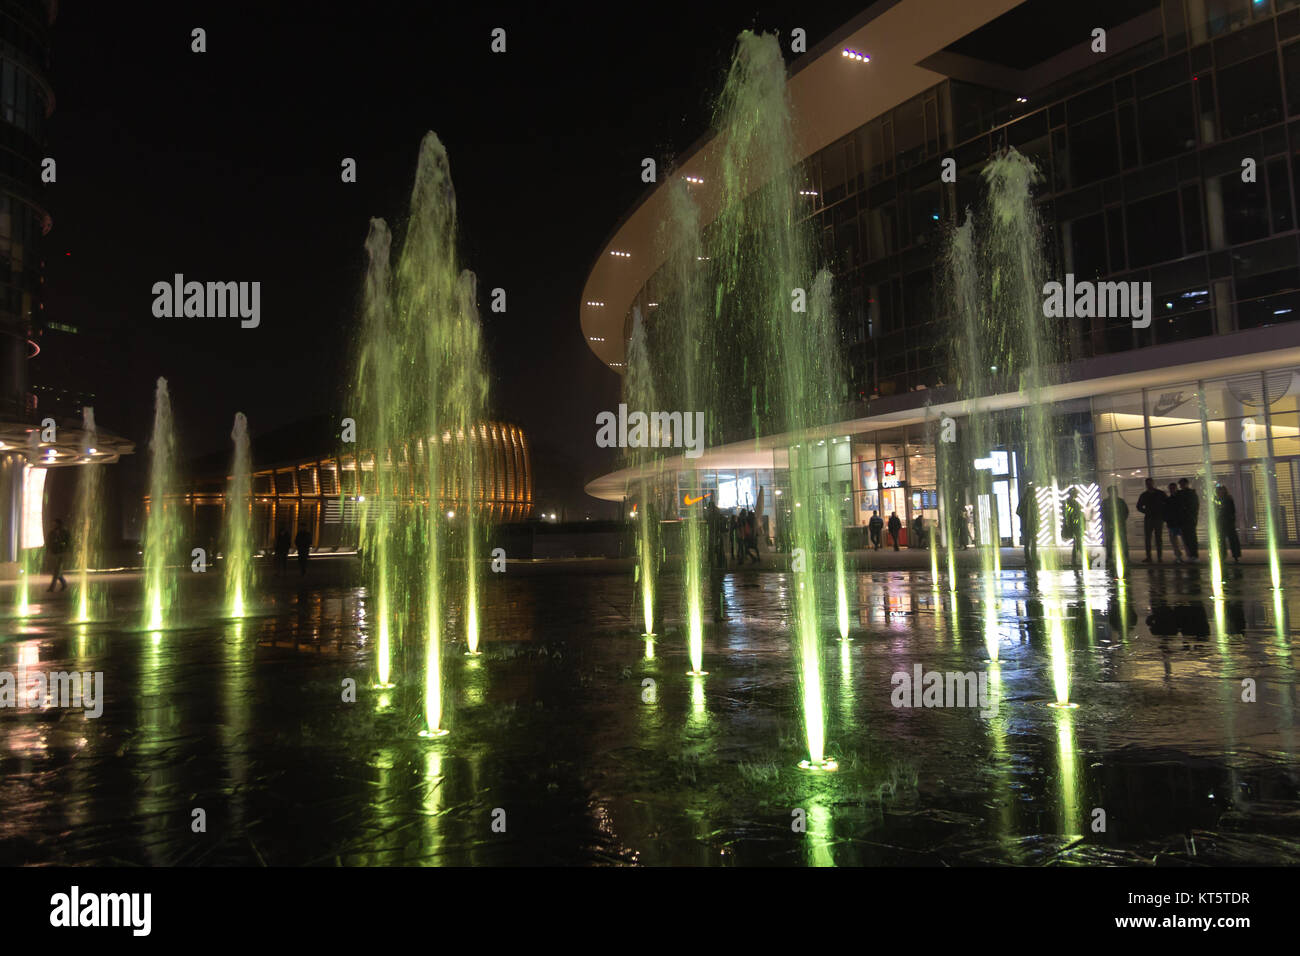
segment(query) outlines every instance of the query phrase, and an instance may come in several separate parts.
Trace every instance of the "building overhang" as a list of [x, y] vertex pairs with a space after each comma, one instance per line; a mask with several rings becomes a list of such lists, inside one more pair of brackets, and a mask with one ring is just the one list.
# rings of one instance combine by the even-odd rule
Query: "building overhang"
[[[880, 0], [797, 59], [790, 69], [788, 92], [793, 109], [797, 162], [810, 156], [879, 115], [944, 80], [945, 75], [919, 65], [960, 38], [1019, 5], [1024, 0]], [[582, 334], [595, 355], [617, 371], [625, 364], [623, 329], [625, 317], [640, 290], [665, 260], [657, 241], [658, 225], [667, 219], [668, 190], [665, 176], [656, 184], [623, 219], [599, 252], [586, 280], [579, 305]], [[689, 185], [700, 210], [700, 222], [707, 225], [717, 217], [720, 205], [719, 140], [710, 134], [695, 144], [677, 164], [671, 175], [700, 180]], [[841, 55], [847, 47], [871, 56], [868, 63]]]
[[48, 468], [95, 464], [110, 464], [119, 461], [120, 456], [134, 453], [135, 446], [133, 442], [101, 430], [96, 432], [92, 439], [82, 428], [58, 427], [54, 441], [41, 440], [41, 427], [22, 423], [0, 422], [0, 454], [21, 454], [26, 456], [31, 466]]

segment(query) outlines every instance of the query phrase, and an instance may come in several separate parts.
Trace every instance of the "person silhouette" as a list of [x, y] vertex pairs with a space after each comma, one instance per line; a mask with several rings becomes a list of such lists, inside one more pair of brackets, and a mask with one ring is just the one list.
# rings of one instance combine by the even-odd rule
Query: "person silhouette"
[[296, 535], [294, 543], [297, 550], [298, 560], [300, 568], [300, 574], [304, 576], [307, 572], [307, 565], [311, 547], [312, 537], [310, 530], [304, 525]]
[[48, 549], [51, 561], [52, 576], [47, 592], [52, 592], [56, 582], [60, 584], [60, 591], [67, 589], [67, 583], [63, 573], [64, 566], [71, 548], [71, 540], [70, 535], [61, 518], [56, 518], [48, 539]]

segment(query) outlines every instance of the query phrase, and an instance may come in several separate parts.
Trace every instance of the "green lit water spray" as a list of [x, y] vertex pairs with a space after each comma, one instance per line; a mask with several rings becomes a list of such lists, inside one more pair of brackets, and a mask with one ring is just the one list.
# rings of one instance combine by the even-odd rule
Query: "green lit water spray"
[[[654, 625], [655, 594], [658, 577], [660, 552], [658, 510], [654, 505], [662, 469], [661, 457], [653, 448], [639, 449], [635, 464], [638, 474], [634, 489], [638, 506], [634, 530], [637, 554], [636, 581], [641, 599], [644, 627], [643, 636], [650, 651], [655, 636]], [[647, 411], [658, 408], [653, 374], [646, 339], [646, 330], [638, 307], [633, 314], [633, 328], [627, 349], [627, 371], [624, 381], [624, 400], [630, 410]]]
[[[822, 540], [841, 552], [838, 493], [820, 482], [814, 468], [817, 426], [833, 416], [845, 393], [829, 306], [829, 273], [815, 274], [811, 238], [797, 224], [800, 218], [795, 146], [784, 64], [776, 37], [741, 34], [719, 106], [718, 123], [723, 146], [720, 161], [723, 208], [716, 225], [717, 327], [744, 345], [751, 331], [739, 327], [747, 323], [760, 331], [755, 352], [770, 357], [762, 384], [752, 390], [755, 420], [789, 436], [790, 511], [785, 520], [792, 549], [791, 628], [799, 671], [804, 730], [808, 751], [807, 768], [834, 769], [836, 764], [825, 755], [825, 713], [818, 597], [817, 554]], [[833, 565], [842, 573], [842, 557]]]
[[[965, 221], [952, 232], [945, 262], [949, 295], [958, 334], [951, 338], [950, 363], [959, 394], [967, 399], [969, 412], [966, 419], [967, 440], [963, 446], [968, 460], [974, 455], [984, 456], [991, 447], [988, 418], [979, 401], [991, 391], [999, 357], [987, 358], [983, 345], [989, 331], [984, 327], [986, 310], [982, 300], [981, 278], [976, 252], [974, 219], [968, 211]], [[990, 661], [997, 661], [999, 649], [998, 598], [997, 594], [1000, 560], [996, 506], [992, 495], [991, 470], [975, 468], [972, 473], [977, 514], [982, 503], [986, 503], [987, 522], [978, 522], [984, 642]], [[945, 453], [944, 460], [949, 479], [964, 482], [965, 476], [955, 470], [951, 455]], [[964, 515], [950, 520], [966, 521]], [[967, 464], [964, 458], [961, 463], [963, 473]], [[994, 296], [998, 290], [995, 273]]]
[[390, 458], [395, 430], [393, 402], [398, 401], [393, 320], [390, 302], [390, 267], [391, 233], [382, 219], [372, 219], [365, 246], [369, 260], [364, 288], [359, 358], [354, 388], [360, 399], [360, 426], [370, 449], [370, 458], [358, 457], [360, 541], [373, 604], [371, 614], [375, 644], [376, 689], [391, 688], [394, 643], [400, 636], [404, 615], [398, 618], [393, 611], [406, 603], [401, 543], [396, 540], [396, 471]]
[[231, 617], [244, 617], [251, 586], [253, 555], [251, 524], [251, 461], [247, 421], [244, 413], [236, 413], [231, 434], [233, 446], [232, 476], [228, 487], [223, 544], [227, 609]]
[[1274, 471], [1275, 466], [1270, 456], [1265, 463], [1266, 474], [1264, 483], [1266, 531], [1266, 544], [1269, 561], [1271, 585], [1275, 591], [1280, 591], [1282, 587], [1281, 579], [1280, 560], [1278, 545], [1276, 497], [1273, 491]]
[[[1048, 482], [1055, 488], [1058, 437], [1045, 391], [1051, 383], [1047, 377], [1060, 361], [1060, 339], [1056, 321], [1043, 315], [1042, 295], [1045, 273], [1043, 258], [1044, 238], [1040, 219], [1032, 197], [1032, 186], [1042, 178], [1033, 162], [1012, 148], [986, 165], [983, 174], [988, 187], [989, 220], [985, 254], [996, 263], [990, 297], [990, 323], [1002, 359], [998, 367], [1017, 387], [1024, 399], [1019, 423], [1025, 451], [1024, 470], [1034, 482], [1035, 494]], [[1052, 587], [1042, 600], [1050, 642], [1055, 646], [1065, 644], [1064, 612], [1062, 602]], [[1049, 579], [1055, 576], [1059, 562], [1054, 547], [1040, 551], [1039, 567]], [[1068, 702], [1068, 681], [1056, 681], [1058, 704]], [[1045, 523], [1039, 507], [1039, 528]]]
[[[489, 443], [485, 418], [488, 388], [480, 319], [477, 304], [477, 278], [472, 271], [462, 270], [457, 277], [455, 309], [448, 314], [442, 344], [444, 361], [451, 371], [447, 384], [441, 418], [449, 419], [453, 440], [443, 451], [450, 452], [453, 465], [459, 471], [459, 490], [453, 499], [462, 507], [462, 515], [451, 512], [460, 529], [460, 566], [463, 571], [463, 622], [468, 654], [480, 654], [479, 575], [480, 540], [485, 520], [479, 504], [481, 477], [486, 471], [485, 451]], [[452, 228], [445, 238], [449, 245], [454, 241], [454, 214]], [[450, 195], [449, 173], [445, 188]]]
[[[453, 591], [462, 595], [461, 618], [470, 652], [477, 652], [479, 640], [478, 587], [478, 535], [482, 517], [474, 501], [483, 470], [476, 457], [486, 438], [482, 425], [487, 388], [473, 274], [459, 270], [456, 248], [456, 206], [445, 148], [432, 132], [421, 143], [405, 238], [395, 268], [390, 270], [391, 236], [383, 220], [373, 219], [366, 243], [368, 260], [355, 391], [360, 400], [359, 441], [371, 450], [358, 456], [363, 475], [362, 542], [374, 608], [377, 684], [385, 687], [392, 682], [394, 662], [419, 645], [423, 650], [421, 671], [423, 736], [443, 735], [444, 685], [442, 650]], [[458, 559], [462, 570], [459, 589], [453, 564]]]
[[[709, 325], [706, 290], [711, 257], [705, 254], [698, 208], [689, 196], [684, 181], [677, 179], [668, 187], [669, 213], [656, 238], [665, 261], [661, 271], [663, 290], [656, 319], [664, 347], [660, 349], [660, 386], [655, 397], [671, 395], [686, 416], [698, 409], [706, 409], [706, 438], [716, 439], [721, 434], [717, 411], [720, 399], [716, 381], [719, 359]], [[706, 553], [708, 540], [702, 489], [691, 488], [692, 504], [683, 525], [682, 600], [691, 675], [703, 677], [704, 590], [706, 571], [714, 556]]]
[[1201, 429], [1202, 447], [1201, 489], [1204, 493], [1208, 510], [1208, 547], [1210, 558], [1210, 571], [1213, 596], [1217, 599], [1223, 599], [1223, 573], [1222, 558], [1218, 528], [1218, 506], [1214, 491], [1215, 483], [1210, 444], [1209, 423], [1205, 391], [1203, 387], [1197, 390], [1198, 409]]
[[[819, 509], [823, 523], [822, 529], [831, 554], [836, 607], [836, 619], [841, 640], [848, 640], [850, 622], [847, 591], [847, 570], [843, 536], [844, 520], [839, 506], [840, 498], [833, 479], [835, 468], [833, 448], [836, 442], [832, 442], [828, 454], [828, 476], [830, 483], [827, 493], [819, 495], [821, 505]], [[832, 278], [829, 270], [821, 269], [814, 280], [809, 301], [810, 326], [819, 342], [830, 347], [834, 347], [832, 296]], [[838, 376], [838, 370], [824, 365], [819, 361], [813, 364], [814, 377], [820, 377], [833, 389], [836, 384], [832, 380]]]
[[155, 631], [171, 624], [177, 596], [176, 562], [181, 538], [180, 516], [175, 502], [168, 499], [175, 493], [176, 477], [176, 456], [175, 437], [169, 393], [166, 379], [158, 377], [155, 394], [155, 414], [150, 443], [150, 501], [144, 529], [145, 603], [143, 624], [146, 629]]
[[[952, 349], [953, 374], [971, 409], [967, 423], [967, 453], [986, 454], [994, 437], [977, 399], [1013, 385], [1022, 396], [1019, 432], [1025, 456], [1019, 475], [1032, 485], [1039, 528], [1053, 531], [1038, 538], [1055, 542], [1056, 498], [1044, 502], [1043, 494], [1057, 494], [1056, 433], [1045, 393], [1049, 371], [1060, 361], [1059, 334], [1042, 309], [1043, 261], [1042, 229], [1032, 197], [1032, 185], [1041, 178], [1033, 163], [1013, 148], [987, 162], [982, 174], [988, 191], [984, 214], [976, 221], [970, 216], [951, 236], [947, 261], [951, 299], [959, 319]], [[991, 660], [997, 660], [997, 581], [999, 566], [997, 519], [993, 516], [982, 552], [986, 642]], [[1065, 639], [1062, 605], [1052, 586], [1042, 596], [1050, 645], [1063, 650]], [[1056, 548], [1048, 546], [1038, 552], [1038, 581], [1051, 581], [1058, 568]], [[978, 468], [972, 477], [977, 496], [987, 495], [991, 512], [996, 507], [985, 475]], [[966, 461], [958, 468], [949, 462], [944, 469], [949, 481], [965, 481]], [[1068, 701], [1068, 681], [1056, 680], [1058, 702]], [[956, 489], [949, 489], [944, 500], [953, 501]]]
[[[1276, 592], [1282, 589], [1277, 524], [1278, 520], [1276, 482], [1276, 468], [1271, 430], [1271, 426], [1265, 429], [1265, 447], [1263, 485], [1266, 546], [1268, 554], [1272, 589]], [[1267, 400], [1267, 390], [1264, 399]]]
[[[103, 508], [102, 493], [102, 466], [92, 461], [79, 469], [77, 491], [75, 524], [72, 530], [78, 570], [76, 586], [76, 608], [74, 622], [87, 622], [103, 616], [105, 605], [103, 590], [97, 586], [90, 572], [100, 555], [100, 531]], [[83, 411], [83, 453], [92, 456], [96, 450], [97, 434], [93, 408], [85, 407]]]

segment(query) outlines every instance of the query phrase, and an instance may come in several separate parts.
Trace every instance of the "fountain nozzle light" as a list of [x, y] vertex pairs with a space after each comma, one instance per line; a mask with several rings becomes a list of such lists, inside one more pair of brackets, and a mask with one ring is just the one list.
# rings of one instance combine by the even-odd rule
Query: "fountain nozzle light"
[[817, 761], [806, 759], [799, 762], [799, 768], [803, 770], [828, 772], [834, 772], [838, 770], [838, 762], [833, 758], [825, 757]]

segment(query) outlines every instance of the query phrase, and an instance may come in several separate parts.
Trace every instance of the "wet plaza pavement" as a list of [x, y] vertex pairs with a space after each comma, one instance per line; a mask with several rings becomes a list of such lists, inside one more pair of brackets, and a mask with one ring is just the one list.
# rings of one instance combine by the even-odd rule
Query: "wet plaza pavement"
[[[1294, 650], [1300, 613], [1300, 569], [1285, 568], [1282, 592], [1271, 591], [1267, 567], [1234, 568], [1216, 601], [1206, 567], [1136, 567], [1121, 590], [1100, 571], [1037, 576], [1009, 569], [998, 580], [996, 663], [990, 663], [982, 584], [972, 571], [953, 594], [919, 570], [861, 572], [850, 580], [851, 640], [841, 643], [828, 605], [822, 667], [828, 753], [840, 761], [836, 773], [806, 772], [798, 679], [787, 630], [789, 574], [741, 570], [726, 576], [728, 619], [706, 629], [703, 678], [691, 678], [674, 592], [661, 595], [668, 625], [653, 646], [642, 640], [633, 581], [624, 574], [502, 574], [486, 582], [482, 655], [467, 658], [463, 644], [445, 646], [448, 737], [421, 739], [418, 648], [409, 651], [410, 677], [390, 691], [375, 691], [365, 591], [323, 567], [311, 577], [267, 586], [255, 617], [222, 620], [215, 575], [184, 586], [184, 625], [154, 635], [120, 623], [139, 619], [138, 578], [124, 574], [107, 581], [115, 622], [71, 624], [67, 595], [34, 594], [31, 618], [0, 618], [0, 671], [99, 671], [105, 676], [102, 717], [62, 708], [0, 708], [0, 864], [295, 865], [643, 864], [660, 865], [1294, 864], [1300, 861], [1300, 810]], [[981, 674], [990, 695], [983, 706], [900, 706], [896, 675], [918, 671]], [[343, 701], [348, 677], [358, 683], [356, 702]], [[193, 832], [198, 809], [207, 832]]]

